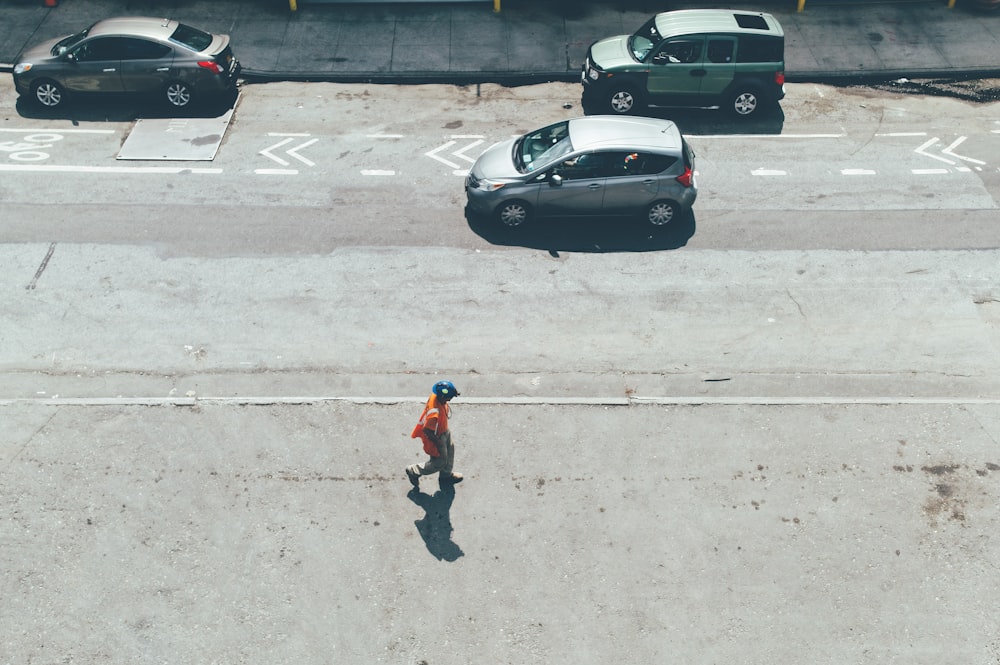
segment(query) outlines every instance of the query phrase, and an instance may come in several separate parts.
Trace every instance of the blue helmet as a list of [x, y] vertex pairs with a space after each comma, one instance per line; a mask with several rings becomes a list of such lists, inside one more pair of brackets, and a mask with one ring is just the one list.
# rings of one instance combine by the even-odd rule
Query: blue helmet
[[460, 394], [451, 381], [440, 381], [435, 383], [432, 389], [433, 392], [437, 397], [446, 401], [452, 398], [460, 395]]

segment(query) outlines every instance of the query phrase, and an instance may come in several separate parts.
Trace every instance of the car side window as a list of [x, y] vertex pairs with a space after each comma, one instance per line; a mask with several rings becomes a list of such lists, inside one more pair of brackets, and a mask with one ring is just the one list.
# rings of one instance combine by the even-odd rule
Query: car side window
[[611, 177], [638, 176], [659, 174], [677, 162], [677, 158], [672, 156], [639, 152], [620, 152], [618, 153], [609, 153], [609, 158], [605, 164], [606, 176]]
[[716, 39], [709, 39], [707, 49], [707, 58], [709, 62], [716, 63], [729, 63], [733, 61], [734, 42], [732, 40]]
[[133, 38], [123, 38], [122, 60], [151, 60], [164, 58], [170, 53], [171, 49], [165, 45], [143, 39]]
[[783, 61], [783, 43], [781, 39], [775, 38], [741, 35], [739, 41], [736, 57], [737, 62], [744, 63], [778, 63]]
[[673, 40], [664, 43], [657, 51], [652, 60], [654, 64], [666, 64], [695, 63], [700, 61], [703, 41], [701, 40]]
[[121, 43], [121, 39], [113, 37], [100, 37], [86, 41], [74, 50], [73, 54], [76, 60], [82, 62], [105, 61], [116, 61], [121, 59], [122, 54]]
[[561, 176], [565, 180], [576, 180], [605, 177], [605, 155], [601, 153], [586, 153], [572, 157], [562, 162], [554, 167], [550, 173]]

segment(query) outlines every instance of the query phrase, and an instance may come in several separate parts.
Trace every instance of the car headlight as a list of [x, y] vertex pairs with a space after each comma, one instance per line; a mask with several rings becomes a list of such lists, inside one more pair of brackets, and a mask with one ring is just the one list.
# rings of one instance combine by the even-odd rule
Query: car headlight
[[22, 62], [23, 63], [18, 63], [14, 66], [13, 71], [14, 74], [22, 74], [32, 69], [32, 63]]
[[598, 70], [594, 68], [589, 68], [588, 73], [589, 78], [593, 80], [597, 80], [598, 79], [600, 74]]
[[476, 188], [482, 191], [495, 191], [504, 187], [507, 183], [489, 180], [487, 179], [481, 179], [477, 181]]

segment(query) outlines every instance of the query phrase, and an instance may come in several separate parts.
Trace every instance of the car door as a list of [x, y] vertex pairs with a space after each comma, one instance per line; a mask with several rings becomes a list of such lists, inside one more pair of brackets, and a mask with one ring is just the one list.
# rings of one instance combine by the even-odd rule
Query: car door
[[710, 35], [707, 39], [706, 55], [703, 64], [706, 73], [702, 80], [701, 94], [706, 95], [722, 95], [733, 81], [735, 74], [735, 68], [736, 36]]
[[657, 49], [649, 55], [647, 61], [650, 65], [647, 83], [647, 89], [654, 101], [658, 97], [674, 98], [679, 101], [698, 96], [705, 73], [703, 62], [705, 47], [705, 36], [695, 35], [668, 39], [661, 43]]
[[539, 189], [537, 204], [539, 212], [544, 215], [575, 215], [598, 214], [602, 211], [604, 188], [603, 154], [598, 152], [589, 152], [575, 155], [554, 166], [548, 170], [546, 180]]
[[62, 81], [65, 87], [70, 90], [85, 92], [121, 92], [122, 86], [120, 73], [121, 53], [121, 37], [95, 37], [85, 41], [72, 50], [68, 55], [64, 74]]
[[623, 214], [639, 210], [657, 200], [661, 193], [660, 180], [671, 176], [662, 174], [676, 163], [678, 158], [666, 155], [638, 152], [621, 152], [615, 154], [608, 164], [608, 174], [605, 181], [603, 205], [605, 212], [609, 214]]
[[170, 46], [146, 39], [129, 37], [123, 39], [123, 46], [121, 66], [121, 74], [123, 89], [128, 92], [152, 92], [162, 87], [170, 76], [174, 52]]

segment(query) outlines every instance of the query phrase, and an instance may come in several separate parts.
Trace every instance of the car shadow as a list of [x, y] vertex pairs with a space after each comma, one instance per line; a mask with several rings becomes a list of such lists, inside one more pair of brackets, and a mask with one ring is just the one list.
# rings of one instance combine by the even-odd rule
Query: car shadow
[[471, 230], [490, 244], [544, 250], [556, 257], [561, 252], [600, 253], [623, 252], [643, 252], [672, 250], [685, 246], [696, 230], [695, 215], [691, 212], [677, 219], [662, 229], [650, 227], [633, 218], [624, 217], [616, 218], [595, 217], [536, 219], [523, 228], [510, 229], [503, 227], [491, 219], [465, 209], [465, 214]]
[[[715, 135], [734, 134], [779, 135], [783, 129], [785, 117], [780, 105], [775, 105], [769, 108], [759, 110], [760, 116], [749, 119], [737, 119], [723, 111], [716, 109], [682, 108], [651, 107], [640, 114], [645, 117], [664, 119], [673, 121], [683, 135]], [[585, 104], [583, 108], [585, 115], [599, 115], [601, 111]]]
[[129, 122], [139, 119], [202, 118], [218, 118], [233, 109], [238, 99], [239, 91], [235, 88], [230, 92], [194, 103], [189, 108], [177, 109], [169, 106], [161, 100], [153, 100], [133, 95], [75, 95], [55, 109], [46, 108], [24, 96], [18, 98], [15, 105], [17, 113], [23, 118], [50, 120], [68, 120], [74, 123], [87, 122]]

